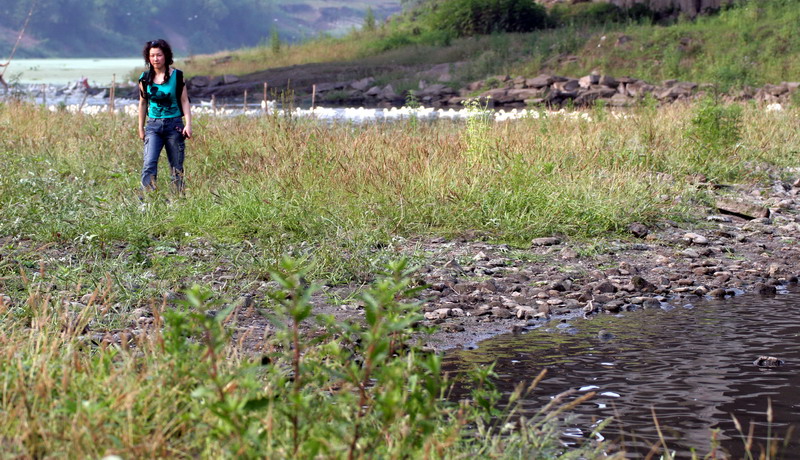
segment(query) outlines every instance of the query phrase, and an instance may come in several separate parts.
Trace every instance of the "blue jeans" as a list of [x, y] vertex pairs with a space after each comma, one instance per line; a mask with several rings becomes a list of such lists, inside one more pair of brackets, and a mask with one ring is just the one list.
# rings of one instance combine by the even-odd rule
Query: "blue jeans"
[[156, 184], [158, 162], [161, 150], [165, 147], [170, 167], [171, 182], [177, 192], [182, 192], [184, 187], [183, 174], [183, 168], [185, 148], [185, 144], [182, 132], [184, 125], [181, 117], [173, 118], [149, 118], [145, 126], [143, 165], [141, 183], [144, 190], [155, 190]]

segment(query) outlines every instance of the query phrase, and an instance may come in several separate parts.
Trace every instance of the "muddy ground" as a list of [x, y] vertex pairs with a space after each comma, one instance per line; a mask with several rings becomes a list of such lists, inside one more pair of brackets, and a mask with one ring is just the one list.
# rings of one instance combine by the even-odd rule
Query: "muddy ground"
[[[439, 350], [457, 347], [474, 347], [482, 340], [501, 333], [517, 333], [552, 322], [565, 321], [576, 316], [590, 317], [646, 308], [668, 309], [713, 298], [723, 298], [741, 295], [775, 295], [782, 287], [797, 283], [800, 272], [800, 190], [785, 182], [777, 181], [767, 188], [744, 187], [725, 191], [727, 201], [743, 202], [750, 211], [763, 211], [768, 217], [743, 216], [724, 212], [715, 207], [703, 210], [694, 225], [665, 221], [651, 227], [631, 225], [629, 237], [597, 243], [575, 242], [554, 237], [534, 240], [530, 248], [521, 250], [469, 240], [424, 239], [404, 241], [398, 252], [417, 252], [421, 249], [430, 256], [431, 262], [420, 270], [420, 280], [428, 285], [419, 298], [424, 301], [425, 325], [438, 325], [438, 332], [423, 339], [432, 348]], [[321, 302], [317, 309], [343, 317], [357, 317], [363, 313], [358, 302], [333, 307]], [[334, 287], [340, 297], [346, 297], [349, 287]], [[729, 205], [720, 203], [729, 212]]]
[[[533, 240], [530, 247], [521, 249], [479, 241], [473, 234], [456, 239], [432, 238], [393, 239], [391, 250], [399, 257], [407, 254], [425, 262], [415, 276], [418, 283], [424, 287], [417, 300], [423, 302], [424, 324], [438, 327], [433, 335], [420, 337], [428, 347], [439, 350], [461, 347], [475, 347], [481, 340], [503, 333], [514, 333], [579, 316], [590, 317], [646, 308], [670, 308], [709, 299], [745, 295], [774, 295], [784, 286], [797, 283], [800, 265], [800, 188], [778, 180], [766, 188], [741, 187], [717, 190], [761, 217], [727, 214], [715, 207], [699, 209], [693, 224], [664, 221], [650, 227], [635, 223], [622, 238], [582, 242], [554, 237]], [[150, 331], [154, 324], [153, 305], [173, 305], [181, 296], [179, 288], [197, 283], [211, 287], [223, 302], [236, 304], [235, 320], [229, 323], [239, 344], [256, 354], [275, 330], [263, 313], [268, 311], [266, 296], [276, 285], [262, 275], [259, 279], [245, 273], [235, 261], [219, 257], [210, 243], [195, 242], [170, 250], [192, 263], [212, 261], [217, 267], [206, 273], [181, 280], [180, 285], [161, 291], [165, 286], [152, 276], [151, 292], [162, 292], [163, 298], [150, 298], [130, 312], [116, 305], [107, 312], [121, 314], [123, 326], [109, 330], [92, 321], [85, 332], [94, 342], [115, 342]], [[316, 313], [331, 314], [340, 319], [360, 319], [364, 313], [356, 295], [363, 285], [324, 286], [312, 299]], [[35, 254], [42, 272], [61, 261], [75, 257], [70, 248], [51, 243], [43, 246], [6, 236], [0, 246], [0, 263], [11, 264], [24, 253]], [[92, 299], [92, 293], [51, 292], [75, 312], [100, 299]], [[131, 248], [119, 244], [116, 257], [130, 257]], [[26, 301], [0, 292], [6, 303], [21, 304]], [[312, 335], [322, 331], [312, 322], [307, 323], [307, 332]], [[12, 284], [10, 277], [4, 277], [0, 286]], [[142, 286], [126, 285], [116, 289], [138, 289]], [[151, 248], [152, 255], [163, 249]]]

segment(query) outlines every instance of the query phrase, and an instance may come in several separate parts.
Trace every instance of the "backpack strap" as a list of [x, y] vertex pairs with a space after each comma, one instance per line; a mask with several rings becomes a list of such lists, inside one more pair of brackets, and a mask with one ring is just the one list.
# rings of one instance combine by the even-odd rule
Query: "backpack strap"
[[[175, 68], [174, 72], [176, 79], [176, 95], [177, 101], [181, 115], [181, 116], [185, 116], [181, 102], [182, 94], [185, 88], [185, 84], [182, 70], [176, 69]], [[188, 99], [188, 93], [187, 96]]]
[[150, 82], [147, 79], [147, 72], [143, 72], [140, 76], [139, 81], [139, 89], [140, 97], [144, 98], [147, 101], [149, 101], [149, 94], [147, 88]]

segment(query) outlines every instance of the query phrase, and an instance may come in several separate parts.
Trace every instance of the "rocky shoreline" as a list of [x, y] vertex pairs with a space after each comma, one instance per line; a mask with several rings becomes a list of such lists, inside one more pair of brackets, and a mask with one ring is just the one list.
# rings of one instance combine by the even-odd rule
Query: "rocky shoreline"
[[[465, 240], [448, 241], [441, 238], [408, 242], [397, 251], [406, 253], [419, 248], [433, 255], [433, 262], [420, 270], [420, 282], [430, 286], [419, 295], [424, 301], [425, 326], [437, 326], [438, 331], [426, 340], [429, 347], [438, 350], [476, 346], [479, 341], [501, 333], [518, 333], [555, 322], [564, 322], [576, 317], [590, 317], [649, 308], [671, 309], [693, 303], [742, 295], [773, 295], [798, 282], [800, 265], [800, 188], [776, 180], [769, 188], [740, 188], [735, 191], [739, 199], [721, 198], [699, 225], [692, 226], [666, 221], [649, 228], [641, 224], [630, 225], [630, 238], [608, 241], [598, 246], [551, 237], [534, 240], [529, 250], [516, 250], [505, 246]], [[323, 303], [317, 305], [320, 310], [341, 317], [359, 316], [363, 312], [357, 303], [333, 308]], [[347, 288], [331, 288], [343, 295]]]
[[[418, 89], [399, 91], [391, 84], [381, 84], [372, 75], [351, 80], [338, 78], [331, 81], [331, 75], [357, 75], [354, 69], [331, 71], [329, 75], [319, 69], [302, 77], [291, 78], [293, 72], [301, 73], [302, 66], [277, 69], [241, 76], [194, 76], [186, 81], [191, 96], [199, 98], [242, 98], [246, 90], [253, 97], [262, 97], [264, 83], [268, 83], [274, 94], [291, 89], [295, 102], [309, 103], [313, 92], [318, 104], [334, 104], [344, 106], [389, 107], [402, 105], [412, 100], [424, 106], [436, 108], [461, 107], [467, 99], [474, 99], [489, 107], [509, 109], [536, 106], [561, 107], [569, 105], [581, 107], [591, 106], [601, 101], [606, 105], [614, 107], [632, 106], [649, 97], [661, 104], [697, 99], [716, 91], [715, 85], [673, 80], [654, 83], [631, 77], [616, 77], [606, 74], [594, 73], [580, 77], [572, 77], [544, 74], [533, 77], [500, 75], [473, 82], [460, 89], [453, 89], [451, 71], [457, 64], [439, 64], [414, 74], [420, 77]], [[746, 87], [724, 96], [731, 101], [753, 100], [764, 103], [788, 103], [797, 93], [800, 82], [784, 82], [756, 88]], [[379, 73], [387, 69], [363, 69], [362, 73], [370, 70]]]

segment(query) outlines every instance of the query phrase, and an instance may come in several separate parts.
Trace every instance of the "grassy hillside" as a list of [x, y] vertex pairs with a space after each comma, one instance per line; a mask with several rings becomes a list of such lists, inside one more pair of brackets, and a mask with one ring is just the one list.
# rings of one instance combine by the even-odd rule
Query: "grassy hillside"
[[[246, 73], [264, 69], [313, 62], [348, 61], [403, 65], [412, 62], [418, 67], [443, 63], [462, 63], [454, 70], [451, 85], [456, 86], [495, 74], [530, 75], [546, 72], [568, 75], [580, 75], [595, 71], [617, 75], [629, 75], [651, 81], [675, 79], [717, 83], [724, 88], [798, 80], [800, 73], [800, 35], [793, 32], [800, 21], [800, 3], [796, 0], [748, 1], [714, 15], [691, 20], [678, 18], [667, 23], [653, 24], [647, 17], [635, 21], [606, 15], [567, 15], [568, 20], [554, 21], [555, 26], [527, 33], [500, 33], [459, 38], [433, 27], [429, 12], [411, 13], [396, 17], [372, 31], [355, 31], [344, 37], [313, 40], [297, 46], [276, 48], [268, 45], [231, 52], [232, 59], [226, 64], [214, 64], [219, 55], [196, 58], [186, 66], [188, 73], [205, 74]], [[386, 78], [408, 79], [414, 76], [397, 73]]]

